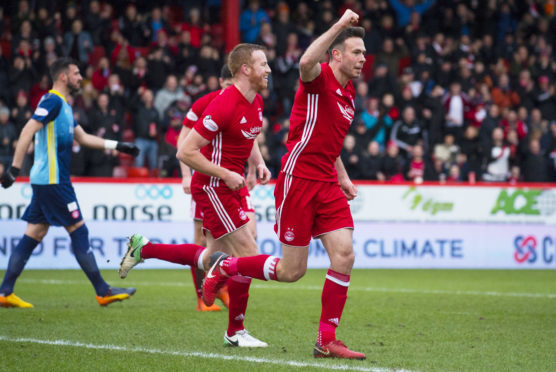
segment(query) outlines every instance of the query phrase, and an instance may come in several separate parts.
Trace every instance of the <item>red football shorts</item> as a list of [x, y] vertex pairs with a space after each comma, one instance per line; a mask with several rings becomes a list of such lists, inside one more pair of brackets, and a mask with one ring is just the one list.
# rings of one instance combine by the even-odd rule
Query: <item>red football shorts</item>
[[200, 185], [192, 188], [192, 197], [200, 210], [203, 220], [203, 231], [209, 230], [215, 240], [231, 233], [246, 224], [249, 220], [242, 206], [241, 201], [240, 191], [231, 191], [227, 186], [217, 187], [213, 187], [205, 185]]
[[[241, 200], [241, 206], [246, 213], [255, 213], [254, 206], [248, 189], [249, 188], [245, 187], [239, 190]], [[195, 201], [195, 200], [192, 194], [191, 199], [191, 216], [194, 220], [203, 221], [203, 212], [199, 206]]]
[[246, 186], [239, 190], [239, 191], [241, 198], [241, 205], [245, 212], [255, 213], [254, 205], [251, 198], [249, 190]]
[[353, 228], [354, 224], [347, 198], [337, 183], [311, 180], [292, 176], [281, 172], [279, 176], [275, 187], [276, 223], [274, 227], [280, 241], [284, 244], [294, 246], [305, 246], [309, 245], [311, 237], [317, 237], [326, 233], [344, 228]]

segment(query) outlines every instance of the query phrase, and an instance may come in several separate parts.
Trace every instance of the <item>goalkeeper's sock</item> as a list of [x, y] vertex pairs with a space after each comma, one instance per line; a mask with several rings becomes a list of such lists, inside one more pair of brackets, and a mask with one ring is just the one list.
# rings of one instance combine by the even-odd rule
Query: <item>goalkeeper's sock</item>
[[23, 237], [18, 243], [11, 253], [5, 275], [1, 286], [0, 287], [0, 294], [7, 296], [12, 293], [16, 281], [23, 269], [34, 249], [40, 242], [24, 234]]
[[151, 258], [155, 258], [170, 262], [193, 267], [197, 267], [198, 261], [201, 254], [206, 248], [202, 246], [193, 244], [154, 244], [149, 242], [141, 248], [141, 258], [147, 259]]
[[317, 341], [319, 345], [323, 346], [335, 340], [335, 331], [339, 324], [347, 297], [347, 293], [350, 280], [350, 276], [346, 274], [342, 274], [329, 269], [326, 276], [321, 299], [322, 309], [319, 326]]
[[108, 293], [109, 285], [105, 282], [100, 273], [92, 250], [89, 245], [89, 231], [85, 224], [81, 226], [70, 234], [73, 252], [77, 261], [95, 289], [97, 296], [104, 296]]
[[251, 278], [240, 276], [232, 276], [227, 282], [230, 301], [229, 306], [229, 320], [227, 334], [231, 336], [235, 334], [236, 332], [244, 329], [244, 323], [243, 325], [246, 310], [249, 296], [249, 289], [251, 282]]
[[224, 260], [221, 265], [222, 270], [229, 276], [240, 275], [254, 278], [262, 280], [278, 280], [276, 274], [276, 267], [281, 258], [268, 255], [259, 255], [255, 256], [234, 258], [236, 257], [229, 257]]

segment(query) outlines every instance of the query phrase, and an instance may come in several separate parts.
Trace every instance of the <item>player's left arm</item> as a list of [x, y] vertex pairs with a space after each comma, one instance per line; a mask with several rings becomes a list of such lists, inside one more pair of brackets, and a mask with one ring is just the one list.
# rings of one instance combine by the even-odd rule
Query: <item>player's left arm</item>
[[338, 181], [341, 188], [348, 200], [353, 200], [357, 195], [357, 188], [354, 186], [349, 177], [341, 159], [339, 155], [335, 162], [335, 166], [338, 176]]
[[129, 154], [135, 157], [139, 154], [139, 148], [135, 144], [127, 142], [121, 142], [113, 140], [104, 139], [100, 137], [86, 133], [80, 125], [76, 125], [74, 129], [74, 137], [77, 142], [82, 146], [94, 149], [102, 149], [115, 150]]
[[266, 185], [270, 180], [271, 176], [270, 172], [266, 166], [259, 147], [258, 141], [254, 140], [253, 145], [249, 159], [248, 157], [249, 172], [254, 171], [257, 178], [261, 184]]

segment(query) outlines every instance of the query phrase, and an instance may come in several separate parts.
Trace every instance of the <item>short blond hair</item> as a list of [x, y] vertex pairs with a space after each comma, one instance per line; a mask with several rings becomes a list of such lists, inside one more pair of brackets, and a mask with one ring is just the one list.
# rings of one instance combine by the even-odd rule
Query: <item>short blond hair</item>
[[242, 43], [235, 46], [228, 56], [228, 61], [227, 63], [232, 75], [235, 76], [240, 71], [242, 64], [250, 64], [252, 60], [252, 56], [253, 52], [259, 50], [264, 51], [265, 49], [263, 46], [255, 44], [246, 43]]

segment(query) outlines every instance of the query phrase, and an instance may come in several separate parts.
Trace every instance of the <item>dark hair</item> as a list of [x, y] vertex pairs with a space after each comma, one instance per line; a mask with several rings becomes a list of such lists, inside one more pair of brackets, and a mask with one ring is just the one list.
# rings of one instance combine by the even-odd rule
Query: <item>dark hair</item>
[[348, 38], [356, 37], [361, 39], [364, 37], [365, 33], [365, 29], [362, 27], [349, 27], [340, 33], [332, 43], [329, 48], [329, 54], [331, 54], [333, 49], [339, 45], [343, 44]]
[[51, 64], [50, 69], [50, 76], [52, 81], [55, 82], [61, 73], [69, 71], [68, 70], [70, 65], [76, 65], [77, 67], [77, 63], [72, 59], [67, 57], [57, 59]]
[[220, 78], [223, 80], [231, 79], [232, 78], [232, 74], [227, 64], [224, 64], [222, 67], [220, 74]]

